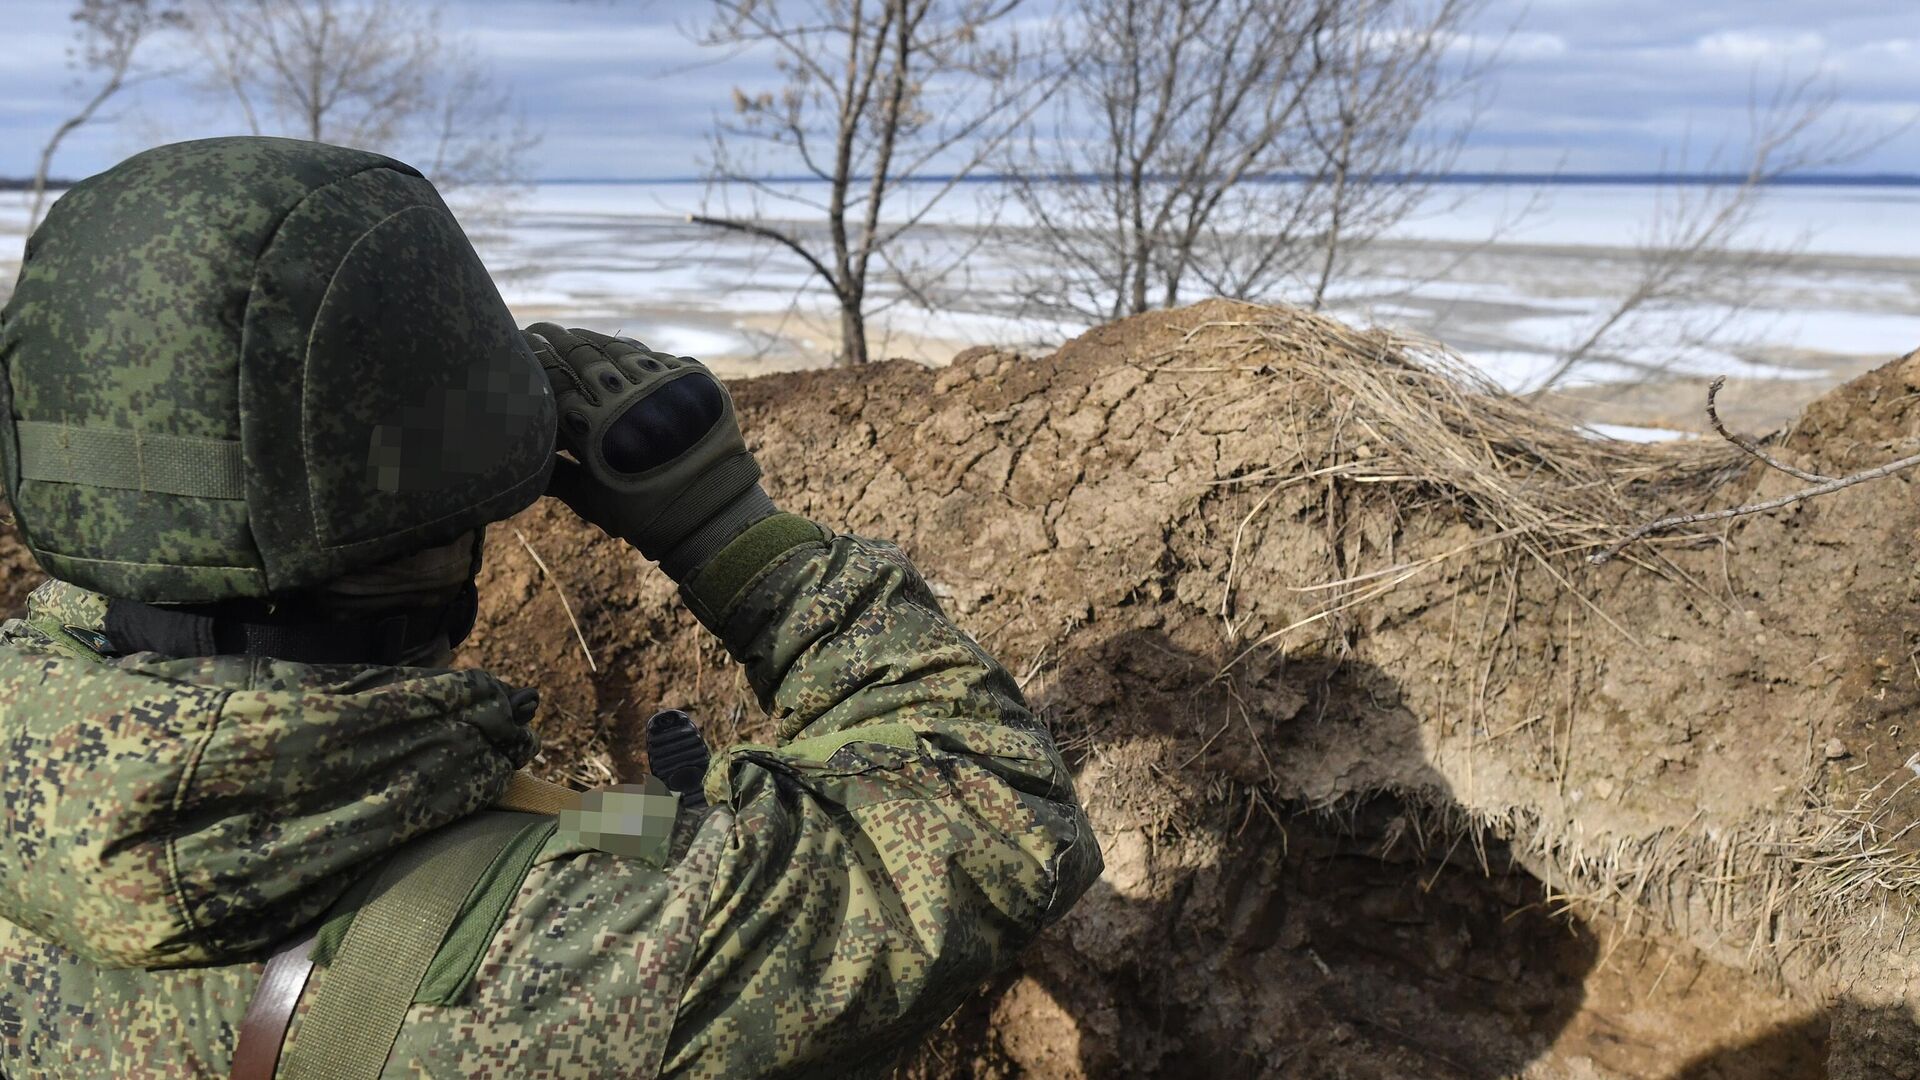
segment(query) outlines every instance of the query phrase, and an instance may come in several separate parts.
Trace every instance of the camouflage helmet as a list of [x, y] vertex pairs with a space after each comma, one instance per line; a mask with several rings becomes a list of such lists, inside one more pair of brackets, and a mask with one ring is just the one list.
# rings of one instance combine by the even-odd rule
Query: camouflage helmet
[[552, 464], [556, 408], [547, 381], [464, 233], [430, 183], [408, 165], [371, 153], [294, 140], [248, 137], [187, 142], [151, 149], [73, 187], [30, 239], [17, 287], [0, 320], [0, 463], [22, 538], [51, 575], [109, 595], [150, 602], [188, 603], [287, 594], [458, 536], [530, 505], [544, 490]]

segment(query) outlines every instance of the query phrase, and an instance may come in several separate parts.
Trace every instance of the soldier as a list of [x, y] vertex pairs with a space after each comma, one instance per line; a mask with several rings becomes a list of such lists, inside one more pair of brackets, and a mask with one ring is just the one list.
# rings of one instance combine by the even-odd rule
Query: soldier
[[[378, 155], [303, 142], [241, 137], [161, 146], [75, 186], [36, 233], [0, 326], [0, 463], [20, 534], [51, 579], [0, 632], [0, 1072], [9, 1077], [500, 1077], [849, 1075], [883, 1068], [1075, 901], [1101, 869], [1097, 847], [1057, 749], [1005, 671], [947, 619], [901, 551], [776, 510], [722, 388], [700, 365], [615, 338], [543, 324], [521, 335], [453, 216], [418, 172]], [[663, 782], [571, 797], [527, 777], [536, 695], [449, 661], [472, 622], [484, 530], [546, 493], [660, 564], [704, 626], [721, 638], [778, 724], [777, 744], [735, 746]]]

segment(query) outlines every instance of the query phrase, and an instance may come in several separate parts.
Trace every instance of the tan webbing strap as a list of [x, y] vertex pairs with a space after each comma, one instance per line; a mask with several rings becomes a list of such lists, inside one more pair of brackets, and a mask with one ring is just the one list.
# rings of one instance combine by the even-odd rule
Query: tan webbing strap
[[314, 936], [309, 935], [287, 941], [270, 959], [243, 1018], [228, 1080], [273, 1080], [290, 1020], [313, 967], [309, 955], [314, 944]]
[[313, 998], [283, 1072], [284, 1080], [375, 1080], [381, 1074], [428, 967], [476, 883], [506, 844], [529, 822], [524, 814], [482, 812], [400, 848], [382, 871], [364, 905], [358, 910]]
[[108, 427], [82, 427], [46, 421], [18, 421], [16, 425], [22, 479], [218, 499], [244, 499], [245, 473], [241, 443], [235, 440], [179, 436]]
[[492, 805], [495, 809], [553, 816], [566, 809], [577, 809], [580, 804], [580, 793], [562, 785], [540, 779], [521, 770], [510, 775], [508, 786]]

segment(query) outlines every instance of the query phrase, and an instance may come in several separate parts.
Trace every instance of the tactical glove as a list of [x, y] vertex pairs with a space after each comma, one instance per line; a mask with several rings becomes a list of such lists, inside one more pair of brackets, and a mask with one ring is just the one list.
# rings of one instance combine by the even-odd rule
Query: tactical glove
[[748, 526], [776, 512], [758, 481], [762, 472], [744, 444], [729, 394], [700, 362], [650, 350], [634, 340], [538, 322], [525, 332], [551, 383], [559, 408], [559, 443], [578, 463], [559, 458], [548, 491], [606, 533], [626, 540], [677, 580], [685, 580]]

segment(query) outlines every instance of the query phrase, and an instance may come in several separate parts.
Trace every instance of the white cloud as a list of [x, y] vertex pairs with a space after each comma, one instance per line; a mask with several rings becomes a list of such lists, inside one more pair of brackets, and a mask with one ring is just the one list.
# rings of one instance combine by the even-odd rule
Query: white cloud
[[605, 65], [632, 75], [662, 74], [663, 67], [677, 67], [702, 58], [680, 30], [669, 25], [615, 27], [589, 26], [537, 29], [479, 26], [463, 32], [483, 57], [502, 62], [533, 62], [551, 67], [532, 69], [534, 74], [572, 73]]
[[1868, 54], [1882, 54], [1889, 57], [1902, 58], [1920, 55], [1920, 39], [1906, 38], [1900, 38], [1873, 42], [1863, 46], [1861, 51]]
[[1468, 40], [1471, 51], [1477, 55], [1491, 55], [1497, 48], [1499, 57], [1512, 61], [1534, 61], [1558, 58], [1569, 52], [1568, 42], [1560, 34], [1534, 31], [1518, 31], [1504, 38], [1488, 35], [1462, 35]]
[[[1633, 172], [1661, 167], [1684, 142], [1700, 154], [1746, 133], [1749, 98], [1779, 72], [1827, 72], [1840, 101], [1830, 118], [1874, 130], [1897, 128], [1920, 111], [1920, 39], [1912, 0], [1489, 0], [1485, 15], [1447, 42], [1455, 57], [1499, 55], [1462, 168]], [[550, 176], [685, 175], [693, 171], [715, 111], [726, 112], [731, 86], [770, 87], [780, 78], [765, 51], [702, 50], [683, 35], [711, 16], [710, 0], [448, 0], [447, 26], [471, 37], [476, 55], [513, 88], [530, 118], [547, 132], [536, 170]], [[73, 0], [2, 0], [9, 57], [0, 67], [0, 176], [23, 174], [51, 128], [70, 112], [83, 90], [65, 64]], [[115, 104], [111, 121], [81, 131], [63, 147], [55, 169], [75, 176], [98, 170], [144, 142], [227, 131], [236, 122], [220, 101], [194, 93], [186, 77], [155, 80]], [[1849, 169], [1920, 174], [1920, 138], [1894, 139]], [[157, 45], [146, 62], [155, 69], [193, 66], [193, 44], [183, 35]], [[1027, 0], [1026, 31], [1055, 14], [1060, 0]], [[1440, 123], [1465, 117], [1468, 105], [1440, 114]]]
[[1699, 39], [1695, 47], [1700, 54], [1717, 59], [1726, 59], [1748, 62], [1778, 60], [1819, 54], [1827, 49], [1827, 41], [1823, 35], [1814, 31], [1786, 32], [1759, 32], [1735, 30], [1709, 34]]

